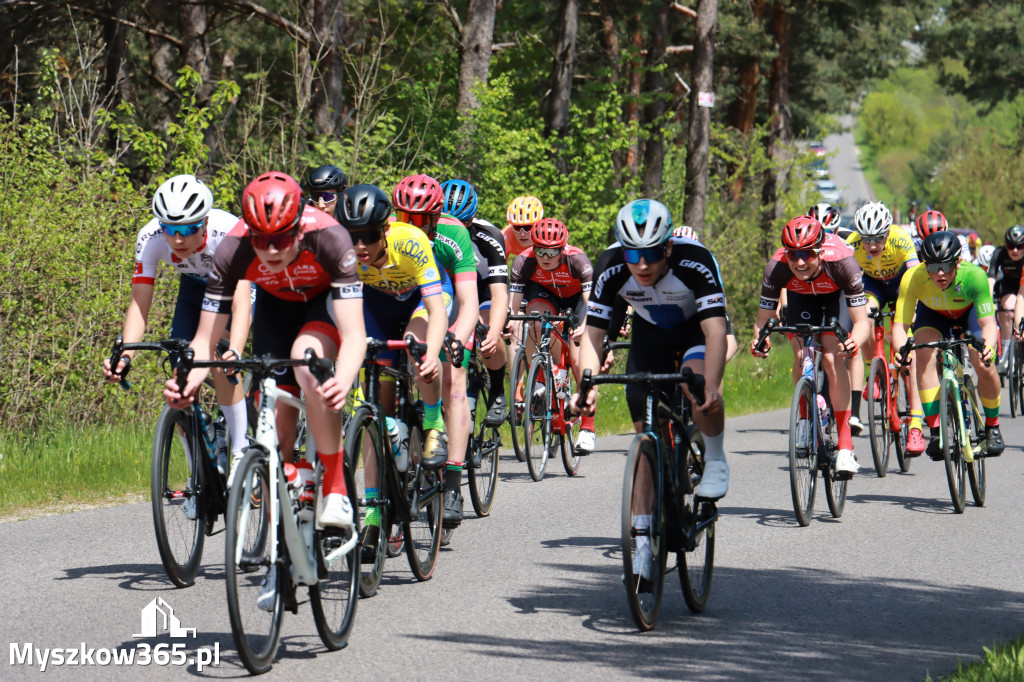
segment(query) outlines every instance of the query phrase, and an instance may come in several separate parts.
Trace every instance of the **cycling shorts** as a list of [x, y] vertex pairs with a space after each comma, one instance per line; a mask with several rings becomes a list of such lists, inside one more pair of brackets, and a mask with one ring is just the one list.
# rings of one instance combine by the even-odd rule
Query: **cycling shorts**
[[890, 301], [894, 303], [899, 296], [900, 277], [895, 277], [889, 280], [880, 280], [864, 275], [863, 280], [864, 289], [867, 296], [873, 296], [877, 301], [879, 308], [884, 307]]
[[[252, 327], [253, 333], [252, 347], [255, 357], [267, 354], [274, 358], [289, 358], [296, 338], [303, 332], [318, 332], [325, 335], [339, 348], [341, 340], [337, 327], [332, 320], [330, 290], [324, 292], [308, 301], [286, 301], [259, 289], [257, 293]], [[275, 377], [279, 387], [298, 396], [299, 388], [292, 369], [288, 368]]]
[[530, 281], [524, 286], [523, 299], [529, 305], [540, 302], [549, 308], [549, 312], [556, 314], [570, 309], [574, 315], [578, 325], [585, 323], [586, 315], [586, 303], [581, 293], [565, 297], [560, 297], [538, 283]]
[[790, 291], [787, 295], [788, 298], [783, 325], [809, 324], [817, 326], [826, 323], [829, 319], [840, 316], [840, 300], [843, 295], [841, 289], [833, 292], [824, 294], [801, 294]]
[[[364, 287], [363, 304], [364, 321], [367, 337], [383, 340], [396, 340], [401, 339], [409, 322], [414, 318], [427, 318], [427, 313], [418, 290], [409, 298], [400, 300], [391, 295], [383, 293], [371, 287]], [[457, 317], [458, 308], [450, 291], [446, 287], [440, 295], [445, 303], [449, 327]], [[395, 366], [400, 356], [401, 351], [381, 351], [376, 357], [379, 363], [388, 366]]]
[[1005, 277], [995, 282], [993, 290], [993, 297], [997, 303], [1005, 296], [1010, 295], [1016, 295], [1019, 291], [1020, 280]]
[[915, 311], [915, 318], [911, 329], [915, 332], [923, 328], [933, 328], [944, 338], [952, 338], [952, 331], [954, 327], [962, 328], [977, 335], [981, 335], [981, 329], [974, 306], [957, 318], [951, 318], [933, 310], [918, 302]]
[[[179, 289], [171, 324], [170, 338], [192, 340], [197, 330], [207, 285], [205, 281], [184, 273], [180, 278]], [[170, 353], [171, 367], [177, 367], [180, 361], [180, 353]], [[251, 302], [255, 303], [255, 291], [257, 287], [253, 286]], [[231, 330], [231, 319], [229, 315], [227, 329]]]
[[[634, 315], [629, 353], [626, 364], [626, 373], [642, 372], [667, 373], [676, 372], [682, 363], [691, 360], [703, 360], [705, 353], [705, 337], [699, 321], [688, 320], [677, 326], [669, 329], [658, 327], [638, 315]], [[646, 407], [645, 403], [646, 391], [644, 387], [628, 383], [625, 388], [627, 403], [631, 418], [635, 422], [644, 420]]]

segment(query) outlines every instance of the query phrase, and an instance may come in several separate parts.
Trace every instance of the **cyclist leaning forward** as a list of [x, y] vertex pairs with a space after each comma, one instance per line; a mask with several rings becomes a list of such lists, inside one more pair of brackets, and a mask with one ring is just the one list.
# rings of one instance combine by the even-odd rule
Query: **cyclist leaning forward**
[[[510, 276], [511, 310], [518, 311], [525, 305], [526, 313], [541, 312], [559, 314], [563, 311], [572, 311], [575, 317], [575, 327], [570, 331], [572, 342], [568, 349], [573, 366], [580, 368], [578, 343], [585, 330], [584, 321], [592, 284], [593, 268], [589, 259], [581, 249], [568, 244], [568, 229], [562, 222], [550, 218], [538, 220], [531, 230], [532, 247], [516, 257]], [[596, 444], [593, 413], [583, 417], [576, 448], [580, 455], [590, 455]], [[526, 337], [526, 352], [528, 357], [533, 357], [541, 329], [534, 323], [530, 323], [534, 327]], [[553, 334], [550, 349], [553, 358], [561, 359], [561, 339]], [[515, 321], [509, 324], [514, 338], [522, 338], [523, 321]], [[557, 367], [555, 371], [556, 376], [569, 369]], [[579, 373], [576, 377], [577, 384], [581, 377]]]
[[[908, 269], [920, 264], [911, 235], [894, 225], [890, 210], [879, 201], [863, 205], [856, 213], [854, 223], [857, 232], [846, 238], [863, 273], [862, 277], [868, 309], [879, 310], [898, 299], [901, 278]], [[849, 361], [851, 376], [851, 427], [860, 423], [859, 410], [864, 384], [864, 356], [873, 345], [870, 326], [868, 336], [855, 339], [864, 353], [856, 353]], [[911, 455], [921, 455], [926, 449], [921, 427], [922, 413], [916, 397], [916, 376], [909, 372], [908, 379], [911, 406], [911, 420], [907, 440], [907, 452]]]
[[[759, 353], [754, 351], [760, 331], [776, 313], [781, 290], [789, 292], [785, 325], [804, 323], [817, 325], [840, 314], [840, 295], [845, 294], [852, 325], [850, 336], [841, 344], [831, 331], [822, 335], [822, 364], [829, 382], [829, 392], [838, 430], [838, 449], [836, 471], [853, 476], [859, 468], [854, 452], [849, 422], [851, 393], [849, 369], [840, 354], [851, 355], [859, 351], [855, 339], [867, 338], [870, 328], [865, 307], [866, 302], [861, 272], [851, 248], [836, 235], [827, 234], [817, 219], [804, 215], [788, 221], [782, 233], [782, 246], [773, 256], [764, 271], [759, 312], [755, 324], [751, 352], [757, 357], [766, 357], [771, 341], [766, 339], [765, 351]], [[798, 339], [790, 337], [794, 358], [793, 379], [796, 383], [802, 375], [802, 346]]]
[[[915, 341], [923, 344], [951, 337], [954, 326], [983, 336], [986, 346], [982, 354], [970, 348], [970, 357], [978, 375], [978, 391], [986, 417], [987, 456], [996, 456], [1002, 453], [1004, 444], [999, 428], [1000, 386], [996, 367], [990, 363], [998, 336], [994, 307], [985, 273], [979, 266], [961, 261], [962, 247], [957, 235], [948, 231], [938, 231], [923, 239], [919, 253], [923, 263], [907, 271], [902, 278], [892, 332], [892, 342], [897, 349], [906, 342], [908, 328], [912, 329]], [[937, 350], [930, 348], [915, 350], [916, 374], [925, 417], [932, 433], [926, 451], [934, 459], [942, 459], [939, 429], [939, 376], [936, 366]]]
[[[278, 387], [298, 395], [300, 386], [306, 397], [307, 422], [316, 442], [318, 460], [323, 464], [324, 506], [318, 521], [325, 526], [353, 529], [353, 514], [344, 481], [340, 409], [366, 355], [366, 339], [362, 310], [362, 286], [356, 276], [356, 257], [349, 234], [333, 218], [307, 203], [296, 180], [280, 171], [261, 174], [246, 187], [242, 195], [243, 216], [217, 249], [196, 336], [192, 343], [197, 361], [213, 357], [213, 343], [224, 334], [237, 281], [250, 279], [258, 288], [253, 320], [253, 353], [300, 359], [310, 347], [321, 357], [336, 358], [335, 375], [320, 385], [305, 366], [289, 370], [278, 377]], [[173, 378], [167, 382], [163, 393], [169, 405], [178, 409], [188, 406], [209, 369], [193, 368], [183, 391]], [[298, 411], [278, 402], [277, 419], [280, 452], [292, 453]]]
[[[376, 186], [363, 184], [347, 188], [340, 197], [335, 215], [351, 236], [358, 262], [356, 272], [363, 285], [363, 314], [368, 336], [381, 340], [402, 338], [407, 331], [427, 343], [427, 351], [417, 369], [417, 386], [425, 404], [437, 406], [441, 399], [441, 388], [436, 380], [440, 370], [439, 355], [448, 325], [445, 299], [452, 301], [452, 286], [445, 274], [438, 269], [427, 236], [414, 226], [400, 222], [389, 223], [391, 204], [385, 192]], [[446, 459], [442, 423], [427, 427], [423, 461], [424, 466], [439, 467]], [[366, 513], [363, 535], [364, 557], [375, 557], [380, 535], [380, 508], [372, 505]], [[379, 476], [374, 458], [364, 460], [367, 500], [379, 497]], [[395, 384], [385, 377], [380, 386], [381, 400], [386, 416], [395, 416]], [[385, 351], [377, 355], [377, 362], [390, 366], [398, 359], [398, 351]], [[404, 470], [409, 462], [399, 457], [399, 468]]]
[[1005, 373], [1011, 334], [1015, 328], [1013, 324], [1013, 312], [1018, 305], [1018, 295], [1024, 267], [1024, 226], [1014, 225], [1006, 230], [1004, 237], [1004, 245], [994, 251], [987, 266], [987, 273], [994, 301], [998, 302], [997, 321], [1000, 328], [1001, 348], [999, 371]]
[[[451, 313], [456, 317], [449, 330], [466, 349], [472, 349], [479, 305], [477, 299], [477, 272], [469, 233], [465, 226], [454, 217], [442, 213], [444, 194], [437, 179], [421, 174], [406, 177], [397, 184], [392, 195], [395, 212], [391, 219], [418, 226], [432, 242], [434, 255], [438, 266], [445, 270], [454, 287], [455, 302]], [[463, 517], [463, 498], [461, 492], [462, 473], [472, 424], [467, 397], [467, 376], [468, 354], [464, 354], [462, 363], [458, 365], [442, 354], [445, 367], [443, 386], [444, 416], [442, 421], [440, 403], [434, 406], [437, 420], [447, 428], [447, 460], [445, 466], [445, 485], [443, 525], [448, 528], [458, 527]], [[429, 418], [431, 406], [426, 405]]]

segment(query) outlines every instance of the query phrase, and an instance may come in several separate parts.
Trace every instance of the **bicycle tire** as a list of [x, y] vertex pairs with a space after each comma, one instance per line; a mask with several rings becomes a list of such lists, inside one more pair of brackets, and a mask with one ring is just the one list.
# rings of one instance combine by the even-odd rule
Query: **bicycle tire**
[[901, 372], [894, 372], [892, 381], [895, 385], [897, 415], [900, 423], [899, 433], [894, 434], [895, 448], [898, 464], [902, 473], [906, 473], [910, 470], [912, 459], [907, 452], [907, 440], [909, 433], [909, 425], [911, 413], [911, 407], [909, 401], [909, 392], [907, 384], [908, 378]]
[[876, 357], [871, 364], [866, 387], [868, 394], [867, 398], [869, 438], [875, 471], [880, 478], [887, 475], [892, 437], [889, 427], [888, 400], [888, 382], [886, 378], [886, 365], [884, 360]]
[[[795, 515], [799, 525], [803, 527], [809, 525], [813, 511], [817, 477], [817, 453], [813, 445], [813, 431], [818, 426], [812, 422], [817, 418], [816, 397], [813, 383], [803, 376], [795, 387], [791, 406], [789, 448], [789, 468], [791, 493]], [[806, 422], [806, 428], [800, 429], [801, 420]]]
[[[328, 566], [327, 558], [331, 552], [342, 545], [346, 539], [337, 533], [314, 529], [314, 550], [318, 573], [318, 584], [309, 587], [310, 600], [316, 627], [321, 640], [329, 651], [340, 650], [346, 646], [354, 621], [359, 595], [360, 573], [360, 546], [356, 546], [343, 555], [332, 560]], [[345, 478], [349, 497], [353, 510], [358, 508], [358, 499], [354, 477], [350, 469], [346, 469]], [[323, 511], [322, 481], [323, 467], [318, 465], [316, 486], [317, 494], [317, 516]]]
[[[621, 511], [621, 543], [623, 563], [623, 580], [629, 609], [635, 623], [641, 631], [650, 631], [655, 625], [660, 611], [663, 594], [667, 551], [661, 502], [650, 491], [658, 491], [654, 443], [648, 435], [641, 434], [634, 437], [628, 452], [623, 482], [623, 493]], [[637, 576], [634, 570], [634, 556], [638, 550], [636, 538], [647, 535], [651, 550], [650, 575], [646, 579], [641, 575]], [[647, 507], [644, 501], [652, 501], [651, 522], [646, 533], [634, 527], [634, 509], [643, 510]], [[641, 480], [646, 480], [647, 493], [637, 489]], [[656, 517], [663, 521], [655, 522]]]
[[1024, 408], [1020, 402], [1019, 386], [1020, 376], [1020, 360], [1016, 341], [1011, 341], [1008, 345], [1007, 373], [1009, 388], [1010, 406], [1011, 418], [1015, 418]]
[[510, 407], [508, 420], [514, 452], [519, 462], [525, 462], [526, 458], [523, 439], [524, 435], [523, 429], [523, 415], [525, 411], [525, 402], [523, 398], [525, 389], [522, 385], [528, 374], [528, 367], [525, 350], [521, 346], [515, 353], [510, 373]]
[[[190, 450], [193, 438], [190, 414], [165, 405], [158, 418], [151, 461], [151, 502], [157, 546], [164, 569], [172, 583], [180, 588], [192, 585], [200, 567], [205, 538], [203, 515], [207, 507], [199, 498], [199, 491], [203, 490], [201, 466]], [[201, 452], [197, 456], [206, 456]]]
[[476, 446], [479, 453], [479, 464], [469, 468], [469, 484], [471, 502], [477, 516], [482, 518], [488, 516], [493, 505], [498, 479], [501, 443], [500, 429], [494, 427], [482, 427], [476, 442]]
[[[684, 600], [692, 613], [703, 613], [710, 594], [714, 569], [714, 559], [717, 522], [712, 522], [695, 537], [694, 550], [679, 552], [677, 556], [681, 586]], [[690, 436], [686, 467], [690, 477], [689, 493], [683, 497], [683, 514], [693, 516], [699, 519], [703, 510], [711, 502], [702, 502], [699, 506], [693, 493], [703, 472], [703, 462], [704, 444], [702, 434], [694, 427], [686, 429]]]
[[966, 498], [965, 469], [959, 432], [960, 406], [956, 398], [953, 383], [950, 379], [944, 378], [941, 383], [940, 392], [940, 426], [946, 475], [954, 511], [959, 514], [964, 512]]
[[267, 455], [260, 447], [249, 447], [239, 465], [229, 497], [225, 536], [225, 581], [232, 634], [240, 658], [247, 669], [253, 674], [262, 674], [270, 669], [279, 644], [284, 606], [281, 587], [288, 575], [287, 560], [275, 571], [277, 586], [271, 611], [261, 609], [256, 602], [264, 587], [263, 582], [267, 575], [262, 569], [271, 565], [271, 553], [268, 543], [251, 536], [253, 515], [265, 517], [269, 514], [270, 492], [270, 475]]
[[564, 434], [560, 441], [563, 466], [568, 476], [574, 477], [578, 475], [581, 467], [582, 458], [576, 451], [582, 420], [582, 414], [573, 414], [569, 408], [569, 396], [578, 392], [577, 383], [572, 368], [566, 368], [568, 383], [564, 399], [557, 400], [558, 409], [562, 412], [564, 428]]
[[1018, 358], [1017, 367], [1017, 381], [1016, 389], [1018, 393], [1018, 406], [1021, 412], [1024, 413], [1024, 344], [1014, 341], [1011, 343], [1017, 347], [1016, 356]]
[[[979, 507], [984, 506], [986, 494], [986, 469], [985, 464], [986, 460], [984, 456], [975, 455], [973, 462], [967, 466], [968, 479], [975, 504]], [[975, 441], [980, 444], [987, 444], [985, 440], [983, 411], [980, 405], [980, 401], [970, 376], [964, 379], [964, 387], [968, 400], [971, 424], [974, 431]]]
[[[410, 510], [413, 520], [404, 524], [405, 549], [410, 567], [417, 580], [425, 581], [431, 578], [435, 569], [441, 540], [442, 520], [442, 494], [437, 489], [440, 483], [440, 475], [438, 471], [425, 469], [419, 465], [423, 444], [422, 432], [418, 424], [409, 428], [410, 470], [406, 478], [406, 494], [411, 503], [416, 499], [417, 505]], [[423, 492], [434, 490], [433, 494], [422, 496]]]
[[833, 518], [840, 518], [844, 511], [847, 492], [848, 481], [850, 480], [836, 477], [831, 469], [823, 474], [823, 482], [825, 485], [826, 498], [829, 510]]
[[[550, 395], [553, 385], [550, 368], [545, 358], [538, 354], [533, 359], [524, 389], [527, 404], [523, 413], [524, 431], [524, 452], [531, 478], [539, 483], [543, 478], [552, 445]], [[543, 385], [544, 392], [541, 396], [535, 395], [539, 385]]]
[[[353, 505], [358, 529], [365, 529], [366, 525], [365, 520], [369, 507], [366, 495], [365, 462], [370, 457], [376, 462], [378, 475], [378, 490], [383, 491], [382, 483], [385, 473], [385, 463], [373, 411], [369, 406], [360, 406], [355, 410], [346, 427], [344, 445], [347, 475], [351, 475], [353, 483], [350, 489], [355, 492]], [[359, 592], [362, 597], [367, 598], [375, 595], [382, 576], [387, 548], [385, 529], [389, 528], [390, 508], [382, 504], [377, 506], [380, 512], [380, 524], [381, 532], [373, 562], [360, 570]], [[361, 542], [358, 549], [361, 562], [363, 547]]]

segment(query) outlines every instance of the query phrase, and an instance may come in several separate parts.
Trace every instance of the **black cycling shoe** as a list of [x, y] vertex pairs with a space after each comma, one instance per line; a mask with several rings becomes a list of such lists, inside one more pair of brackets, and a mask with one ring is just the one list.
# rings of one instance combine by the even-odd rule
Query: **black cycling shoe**
[[444, 508], [442, 518], [444, 528], [455, 528], [459, 526], [463, 519], [463, 498], [458, 490], [453, 489], [445, 491], [444, 500]]
[[380, 537], [380, 527], [376, 525], [368, 525], [363, 528], [361, 542], [361, 564], [373, 564], [376, 562]]
[[489, 427], [500, 427], [506, 420], [508, 415], [507, 402], [504, 395], [498, 395], [488, 409], [483, 422], [484, 426]]
[[1005, 448], [1005, 444], [998, 426], [986, 427], [986, 431], [987, 449], [985, 455], [987, 457], [997, 457], [1002, 454]]
[[925, 452], [933, 461], [942, 461], [944, 457], [938, 433], [931, 433]]

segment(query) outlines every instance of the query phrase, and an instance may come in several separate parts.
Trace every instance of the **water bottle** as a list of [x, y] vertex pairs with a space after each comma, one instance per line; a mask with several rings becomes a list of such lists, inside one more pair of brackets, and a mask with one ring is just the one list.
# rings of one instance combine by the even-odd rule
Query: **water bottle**
[[221, 474], [227, 474], [227, 462], [228, 450], [226, 436], [226, 421], [222, 413], [214, 422], [215, 442], [215, 449], [217, 461], [217, 467]]
[[216, 430], [213, 421], [209, 416], [204, 414], [203, 417], [203, 434], [207, 447], [209, 457], [214, 464], [217, 464]]
[[[315, 472], [311, 463], [305, 462], [301, 462], [296, 465], [301, 486], [298, 495], [299, 509], [297, 514], [300, 521], [305, 522], [310, 522], [314, 519], [315, 497]], [[339, 461], [338, 466], [342, 466]]]
[[283, 466], [285, 476], [288, 490], [293, 502], [293, 507], [298, 507], [298, 498], [301, 487], [301, 480], [296, 466], [292, 463], [286, 462]]
[[566, 368], [556, 367], [554, 374], [554, 381], [556, 389], [556, 397], [561, 400], [565, 400], [567, 396], [568, 374]]
[[401, 440], [397, 421], [393, 418], [389, 416], [385, 416], [386, 426], [390, 439], [393, 454], [397, 456], [400, 450]]
[[817, 396], [817, 403], [822, 430], [823, 432], [827, 430], [829, 417], [829, 412], [827, 403], [823, 395], [819, 394]]
[[392, 445], [392, 451], [395, 458], [396, 466], [401, 473], [407, 471], [409, 459], [408, 454], [408, 428], [406, 424], [391, 417], [385, 417], [390, 440]]

